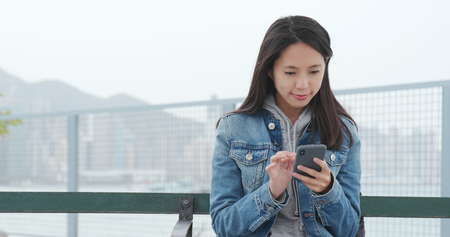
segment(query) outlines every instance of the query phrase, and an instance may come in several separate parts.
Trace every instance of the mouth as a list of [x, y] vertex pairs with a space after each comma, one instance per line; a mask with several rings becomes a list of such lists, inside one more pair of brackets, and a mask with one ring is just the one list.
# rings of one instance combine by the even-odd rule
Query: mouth
[[296, 94], [292, 94], [295, 99], [300, 100], [306, 100], [307, 99], [309, 95], [308, 94], [302, 95]]

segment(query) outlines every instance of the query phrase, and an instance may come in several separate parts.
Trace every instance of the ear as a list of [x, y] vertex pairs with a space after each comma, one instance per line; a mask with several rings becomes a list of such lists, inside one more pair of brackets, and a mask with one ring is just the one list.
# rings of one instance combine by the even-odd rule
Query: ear
[[268, 73], [269, 79], [270, 77], [273, 81], [273, 74], [272, 70], [268, 70], [267, 75]]

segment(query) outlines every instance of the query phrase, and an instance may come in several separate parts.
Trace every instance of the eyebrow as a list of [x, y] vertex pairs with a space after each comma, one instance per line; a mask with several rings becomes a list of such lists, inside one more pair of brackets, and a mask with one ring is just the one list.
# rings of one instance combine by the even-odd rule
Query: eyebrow
[[[284, 66], [284, 68], [295, 69], [299, 69], [297, 67], [290, 65], [286, 66]], [[322, 67], [321, 66], [323, 65], [319, 64], [315, 64], [309, 67], [308, 68]]]

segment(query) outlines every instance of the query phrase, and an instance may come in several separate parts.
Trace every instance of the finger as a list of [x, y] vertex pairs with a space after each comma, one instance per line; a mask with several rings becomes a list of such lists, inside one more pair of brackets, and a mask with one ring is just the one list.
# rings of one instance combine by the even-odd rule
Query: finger
[[290, 152], [288, 151], [279, 151], [274, 155], [281, 155], [285, 156], [290, 154]]
[[298, 179], [299, 180], [307, 187], [313, 191], [316, 191], [320, 189], [321, 185], [319, 181], [315, 178], [313, 178], [299, 174], [294, 172], [293, 175], [293, 177]]
[[275, 170], [279, 170], [281, 171], [282, 169], [286, 169], [287, 165], [284, 163], [272, 163], [270, 164], [265, 168], [266, 172], [271, 173], [269, 172], [274, 172]]
[[288, 164], [292, 164], [292, 166], [295, 162], [295, 157], [287, 157], [285, 158], [284, 158], [281, 160], [282, 162]]
[[327, 165], [326, 161], [322, 160], [318, 158], [315, 158], [312, 160], [322, 168], [322, 172], [323, 171], [328, 169], [328, 165]]
[[277, 162], [282, 159], [287, 157], [287, 156], [289, 152], [285, 151], [281, 151], [283, 152], [278, 152], [270, 158], [271, 163], [273, 163]]
[[314, 191], [315, 190], [316, 190], [319, 185], [320, 185], [316, 178], [313, 178], [293, 172], [293, 177], [298, 179], [299, 180], [306, 186], [310, 189]]
[[279, 162], [281, 160], [285, 158], [294, 157], [295, 155], [295, 153], [291, 153], [287, 151], [281, 151], [283, 152], [278, 152], [273, 156], [271, 158], [271, 163]]
[[310, 179], [312, 180], [306, 180], [302, 181], [305, 185], [306, 186], [311, 189], [311, 190], [315, 192], [320, 193], [327, 189], [331, 183], [331, 180], [326, 181], [328, 180]]
[[[311, 174], [309, 174], [313, 176], [316, 178], [312, 178], [293, 172], [293, 177], [298, 179], [299, 180], [306, 186], [313, 191], [319, 193], [324, 191], [329, 185], [331, 181], [331, 177], [329, 173], [327, 174], [318, 172], [312, 169], [309, 169], [310, 173], [314, 173], [315, 171], [315, 175]], [[306, 172], [306, 168], [305, 170], [301, 170], [305, 172]]]
[[272, 163], [270, 164], [265, 168], [266, 172], [270, 173], [269, 172], [276, 166], [276, 163]]
[[302, 165], [298, 165], [300, 166], [297, 166], [297, 169], [306, 173], [314, 177], [319, 177], [317, 176], [321, 173], [313, 169], [306, 167]]
[[293, 172], [294, 162], [295, 161], [288, 161], [290, 162], [286, 162], [286, 166], [285, 167], [288, 171]]
[[292, 175], [294, 178], [298, 178], [296, 179], [303, 181], [301, 182], [306, 181], [306, 179], [312, 179], [308, 177], [295, 172], [294, 171]]

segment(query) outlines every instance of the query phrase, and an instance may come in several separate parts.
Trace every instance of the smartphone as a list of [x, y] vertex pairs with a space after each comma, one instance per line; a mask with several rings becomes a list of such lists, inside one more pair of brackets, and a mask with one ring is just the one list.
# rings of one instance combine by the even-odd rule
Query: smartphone
[[302, 175], [309, 177], [314, 178], [314, 177], [308, 174], [297, 169], [298, 165], [302, 165], [306, 167], [311, 168], [319, 172], [321, 171], [321, 167], [313, 161], [314, 156], [315, 157], [324, 160], [325, 153], [327, 148], [325, 145], [321, 144], [316, 144], [312, 145], [302, 145], [297, 148], [296, 156], [295, 160], [294, 169], [293, 171]]

